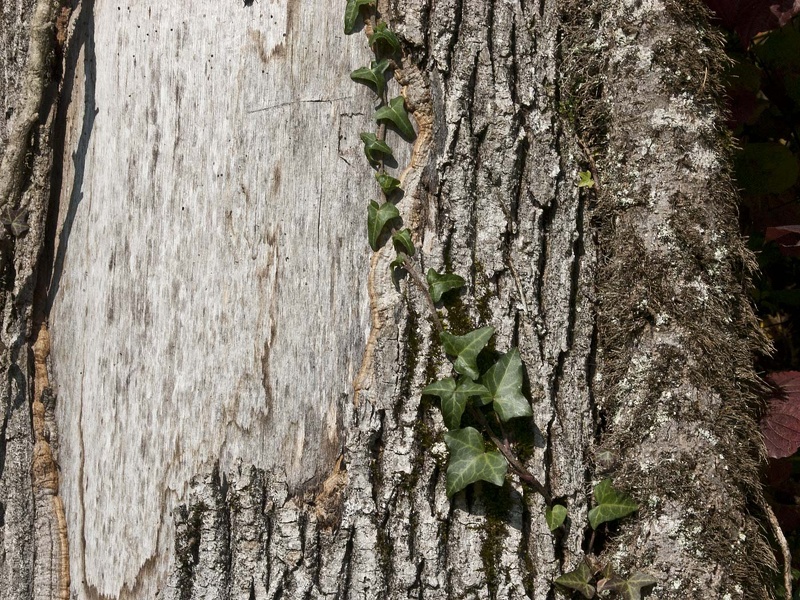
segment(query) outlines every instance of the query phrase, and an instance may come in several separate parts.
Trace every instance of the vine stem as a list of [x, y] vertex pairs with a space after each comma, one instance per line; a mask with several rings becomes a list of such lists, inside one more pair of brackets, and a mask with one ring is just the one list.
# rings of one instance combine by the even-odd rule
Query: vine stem
[[432, 318], [437, 329], [440, 333], [444, 331], [443, 326], [439, 318], [435, 305], [431, 296], [427, 285], [421, 274], [416, 268], [407, 255], [403, 261], [403, 265], [406, 270], [422, 293], [431, 312]]
[[471, 415], [475, 418], [487, 433], [490, 439], [495, 445], [508, 462], [512, 469], [522, 481], [531, 487], [542, 496], [548, 506], [552, 504], [552, 496], [548, 491], [538, 480], [517, 458], [511, 449], [509, 440], [505, 434], [501, 440], [494, 432], [483, 414], [473, 406], [469, 406]]

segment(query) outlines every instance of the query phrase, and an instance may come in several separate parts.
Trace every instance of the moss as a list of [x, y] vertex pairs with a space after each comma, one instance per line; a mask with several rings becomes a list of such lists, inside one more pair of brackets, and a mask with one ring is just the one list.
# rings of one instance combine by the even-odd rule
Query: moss
[[502, 575], [499, 564], [506, 536], [507, 521], [511, 506], [511, 488], [507, 481], [502, 488], [482, 484], [479, 491], [486, 510], [484, 529], [485, 536], [482, 543], [480, 552], [490, 598], [497, 599], [497, 593]]
[[180, 600], [189, 600], [192, 596], [194, 580], [193, 573], [199, 559], [199, 551], [203, 513], [207, 511], [205, 503], [198, 503], [189, 510], [182, 504], [176, 511], [175, 518], [176, 522], [175, 553], [177, 579], [176, 584]]

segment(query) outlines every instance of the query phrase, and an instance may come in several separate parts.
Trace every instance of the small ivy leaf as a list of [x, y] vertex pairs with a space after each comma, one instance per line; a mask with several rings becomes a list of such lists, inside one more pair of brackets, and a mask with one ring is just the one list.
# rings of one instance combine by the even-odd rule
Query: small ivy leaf
[[592, 574], [588, 566], [585, 561], [581, 561], [575, 570], [564, 574], [555, 579], [554, 583], [565, 588], [577, 591], [587, 599], [593, 598], [595, 594], [595, 588], [588, 583], [592, 579]]
[[480, 480], [486, 481], [499, 486], [503, 485], [507, 469], [507, 462], [497, 450], [485, 452], [483, 437], [476, 429], [468, 427], [445, 433], [445, 442], [450, 452], [450, 457], [446, 475], [446, 492], [449, 497], [462, 490], [468, 485]]
[[583, 171], [579, 173], [579, 180], [576, 187], [582, 188], [583, 187], [592, 188], [595, 184], [590, 171]]
[[495, 331], [493, 327], [487, 326], [472, 331], [462, 336], [456, 336], [445, 331], [440, 333], [440, 338], [447, 354], [457, 357], [453, 368], [459, 373], [475, 381], [480, 375], [477, 366], [477, 356], [486, 345]]
[[387, 202], [381, 205], [374, 201], [371, 201], [368, 210], [368, 237], [371, 248], [376, 252], [379, 247], [378, 242], [381, 234], [384, 228], [389, 221], [400, 216], [397, 208], [394, 204]]
[[404, 268], [404, 264], [407, 257], [408, 256], [403, 253], [399, 251], [396, 257], [390, 264], [390, 269], [400, 268]]
[[567, 508], [562, 505], [557, 504], [546, 508], [545, 515], [546, 521], [551, 532], [559, 528], [564, 522], [568, 513]]
[[363, 132], [359, 135], [364, 143], [364, 152], [370, 163], [374, 164], [380, 162], [380, 156], [383, 155], [391, 157], [393, 156], [391, 148], [384, 142], [377, 139], [377, 136], [373, 133], [367, 132]]
[[513, 348], [499, 359], [482, 377], [482, 382], [490, 392], [494, 405], [494, 409], [500, 419], [505, 422], [512, 418], [532, 416], [532, 410], [528, 401], [522, 393], [523, 371], [521, 358], [517, 349]]
[[403, 249], [408, 256], [413, 256], [415, 252], [415, 248], [412, 241], [410, 232], [406, 227], [393, 235], [392, 238], [393, 242], [398, 246]]
[[440, 398], [443, 417], [448, 429], [458, 429], [468, 399], [474, 396], [481, 397], [489, 394], [485, 387], [470, 380], [462, 378], [458, 383], [452, 378], [447, 378], [432, 383], [422, 390], [423, 394], [436, 396]]
[[347, 0], [344, 19], [344, 34], [349, 35], [353, 32], [361, 7], [364, 6], [373, 5], [375, 0]]
[[466, 281], [460, 276], [453, 274], [440, 274], [430, 267], [426, 274], [426, 280], [429, 286], [429, 290], [432, 298], [435, 303], [439, 302], [443, 294], [449, 291], [463, 287]]
[[404, 138], [411, 140], [416, 137], [415, 132], [404, 106], [404, 100], [402, 96], [398, 96], [388, 101], [388, 105], [382, 107], [375, 112], [374, 117], [376, 121], [389, 121], [394, 125]]
[[15, 237], [19, 237], [25, 233], [29, 228], [27, 221], [28, 212], [25, 208], [13, 209], [9, 207], [4, 212], [0, 220], [5, 226], [9, 227]]
[[387, 197], [400, 187], [400, 181], [397, 179], [384, 173], [376, 172], [375, 177], [380, 186], [382, 191]]
[[387, 58], [380, 61], [372, 61], [369, 68], [365, 67], [357, 69], [351, 72], [350, 76], [352, 80], [366, 85], [372, 88], [379, 97], [382, 96], [386, 81], [384, 73], [390, 67], [390, 62]]
[[648, 586], [654, 585], [658, 582], [655, 578], [645, 573], [639, 572], [635, 572], [630, 578], [626, 580], [616, 575], [611, 576], [610, 578], [601, 580], [598, 584], [597, 588], [598, 592], [606, 590], [619, 593], [624, 600], [641, 600], [641, 589]]
[[375, 45], [379, 44], [389, 49], [389, 54], [394, 54], [400, 51], [400, 42], [396, 35], [390, 30], [385, 22], [378, 23], [374, 32], [369, 38], [368, 42], [370, 47], [375, 51]]
[[600, 450], [595, 456], [595, 463], [598, 468], [604, 470], [608, 470], [614, 467], [617, 461], [617, 457], [612, 451], [608, 450]]
[[605, 479], [595, 486], [594, 493], [598, 506], [590, 510], [588, 514], [589, 523], [593, 529], [597, 529], [600, 524], [622, 518], [638, 510], [638, 504], [630, 497], [615, 490], [610, 479]]

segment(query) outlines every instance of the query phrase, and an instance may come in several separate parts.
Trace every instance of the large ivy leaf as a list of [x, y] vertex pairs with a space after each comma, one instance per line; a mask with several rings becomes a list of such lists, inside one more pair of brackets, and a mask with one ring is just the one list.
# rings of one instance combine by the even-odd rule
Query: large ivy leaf
[[568, 513], [567, 508], [562, 505], [556, 504], [551, 507], [547, 507], [545, 511], [545, 517], [550, 531], [554, 531], [560, 527], [564, 522]]
[[613, 575], [607, 579], [603, 579], [598, 582], [597, 591], [609, 591], [616, 592], [625, 600], [641, 600], [641, 589], [658, 583], [657, 579], [645, 573], [640, 572], [636, 572], [628, 579], [623, 579], [617, 575]]
[[779, 393], [769, 401], [767, 412], [762, 419], [760, 425], [768, 455], [773, 458], [781, 458], [793, 455], [800, 446], [800, 371], [783, 371], [769, 374], [767, 379], [780, 389]]
[[374, 50], [376, 45], [382, 46], [389, 51], [390, 54], [396, 54], [400, 49], [400, 42], [396, 35], [390, 30], [385, 22], [379, 22], [376, 26], [374, 33], [369, 38], [368, 42], [370, 47]]
[[484, 375], [481, 381], [489, 391], [494, 405], [494, 410], [502, 421], [507, 421], [511, 418], [532, 416], [532, 410], [528, 401], [522, 393], [523, 372], [521, 358], [517, 349], [513, 348], [499, 359]]
[[589, 522], [592, 528], [596, 529], [600, 524], [622, 518], [638, 510], [638, 504], [630, 497], [617, 491], [612, 484], [611, 479], [605, 479], [595, 486], [594, 493], [598, 505], [589, 511], [588, 516]]
[[486, 481], [499, 486], [503, 485], [507, 468], [507, 462], [497, 450], [485, 452], [483, 437], [476, 429], [469, 427], [450, 431], [445, 434], [445, 442], [450, 452], [450, 457], [446, 475], [446, 491], [449, 498], [470, 484], [480, 480]]
[[439, 302], [443, 294], [451, 290], [460, 288], [465, 285], [465, 280], [460, 276], [453, 274], [440, 274], [430, 267], [426, 274], [426, 280], [429, 286], [429, 291], [434, 302]]
[[374, 164], [379, 162], [382, 154], [389, 157], [393, 156], [391, 148], [384, 142], [380, 140], [378, 140], [376, 134], [368, 132], [363, 132], [359, 135], [364, 143], [364, 152], [369, 161]]
[[460, 427], [460, 422], [469, 397], [484, 397], [489, 394], [485, 387], [467, 378], [462, 378], [457, 382], [452, 378], [447, 378], [432, 383], [422, 390], [422, 393], [439, 397], [441, 401], [441, 408], [445, 423], [448, 429], [456, 429]]
[[416, 136], [415, 132], [404, 106], [404, 100], [402, 96], [398, 96], [389, 100], [388, 105], [379, 108], [375, 113], [374, 117], [376, 121], [389, 121], [394, 125], [404, 138], [411, 140]]
[[28, 212], [25, 208], [14, 209], [8, 206], [3, 213], [0, 221], [4, 225], [9, 228], [15, 237], [19, 237], [25, 233], [30, 228], [27, 222]]
[[447, 354], [456, 357], [454, 368], [457, 372], [474, 380], [478, 379], [480, 375], [477, 366], [477, 356], [486, 345], [495, 331], [493, 327], [487, 326], [472, 331], [462, 336], [456, 336], [445, 331], [440, 333], [440, 338]]
[[368, 237], [371, 248], [376, 251], [379, 248], [378, 243], [380, 236], [384, 228], [389, 221], [400, 216], [397, 208], [394, 204], [387, 202], [381, 205], [374, 201], [371, 201], [368, 210]]
[[387, 58], [380, 61], [372, 61], [369, 68], [363, 67], [352, 71], [350, 75], [351, 79], [357, 82], [362, 83], [372, 88], [380, 98], [382, 96], [386, 82], [384, 74], [391, 64]]
[[361, 7], [374, 4], [375, 0], [347, 0], [344, 19], [344, 33], [348, 35], [353, 32]]
[[588, 583], [592, 579], [592, 574], [590, 568], [583, 559], [573, 571], [566, 573], [555, 579], [554, 583], [565, 588], [577, 591], [587, 599], [593, 598], [595, 594], [595, 588]]
[[376, 172], [375, 177], [380, 186], [383, 193], [388, 197], [389, 195], [400, 187], [400, 181], [397, 179], [385, 173], [380, 172]]

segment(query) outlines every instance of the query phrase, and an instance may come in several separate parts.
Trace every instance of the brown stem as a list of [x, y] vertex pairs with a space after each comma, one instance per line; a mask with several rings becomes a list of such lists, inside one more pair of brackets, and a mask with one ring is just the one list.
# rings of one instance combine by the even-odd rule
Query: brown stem
[[431, 312], [432, 318], [437, 329], [440, 333], [444, 331], [444, 329], [440, 320], [434, 303], [431, 297], [427, 284], [420, 273], [411, 261], [409, 257], [405, 256], [403, 263], [404, 267], [422, 293]]
[[538, 480], [517, 458], [511, 449], [509, 439], [503, 433], [503, 439], [498, 438], [490, 426], [483, 414], [473, 406], [469, 406], [471, 415], [475, 418], [487, 433], [490, 439], [507, 460], [511, 468], [523, 482], [527, 484], [540, 494], [549, 506], [552, 502], [552, 498], [550, 494], [547, 490]]

